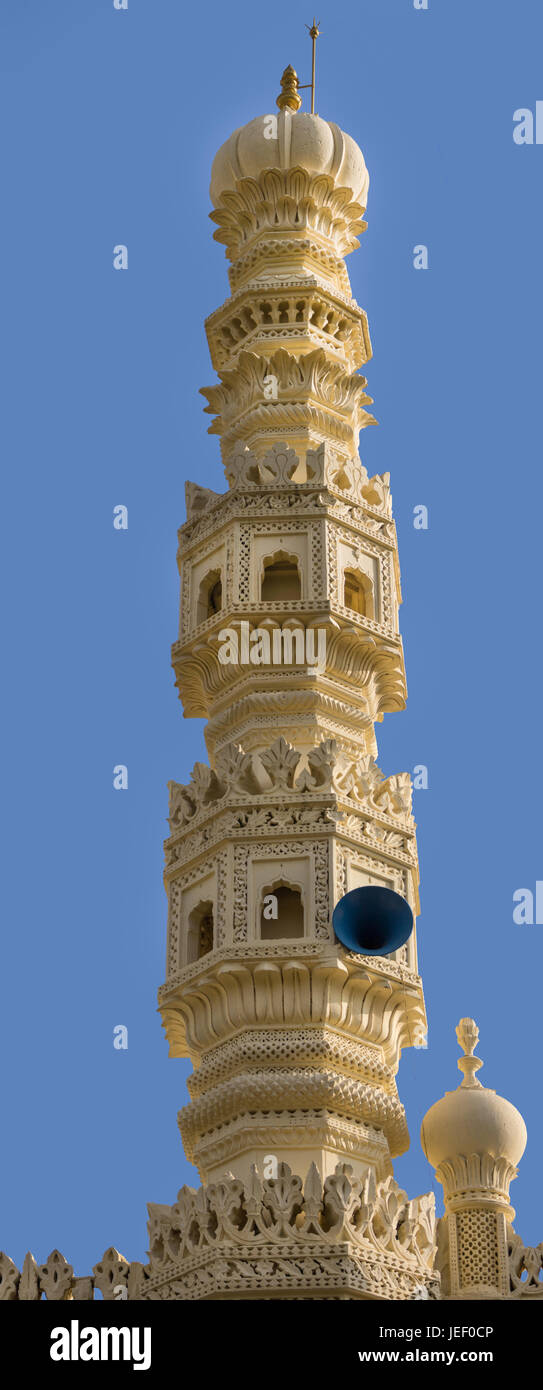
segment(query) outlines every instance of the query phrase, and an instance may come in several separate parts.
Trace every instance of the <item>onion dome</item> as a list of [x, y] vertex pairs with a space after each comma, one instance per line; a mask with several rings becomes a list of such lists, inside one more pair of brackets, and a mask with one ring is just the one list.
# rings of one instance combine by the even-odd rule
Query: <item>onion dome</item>
[[293, 67], [287, 67], [281, 81], [282, 90], [277, 100], [279, 114], [266, 114], [255, 118], [235, 131], [216, 153], [212, 168], [210, 194], [214, 207], [218, 206], [225, 194], [235, 191], [237, 183], [244, 178], [256, 178], [268, 169], [288, 170], [301, 168], [311, 174], [330, 176], [336, 187], [349, 190], [353, 202], [366, 208], [369, 177], [362, 152], [356, 142], [333, 122], [329, 122], [317, 115], [299, 111], [301, 99], [298, 93], [298, 79]]
[[422, 1122], [421, 1139], [423, 1149], [431, 1165], [437, 1170], [444, 1163], [476, 1155], [488, 1155], [495, 1160], [503, 1159], [515, 1169], [522, 1156], [527, 1142], [526, 1126], [520, 1113], [510, 1102], [483, 1086], [474, 1073], [484, 1064], [473, 1054], [480, 1032], [472, 1019], [461, 1019], [456, 1031], [459, 1043], [465, 1053], [456, 1063], [464, 1075], [458, 1090], [449, 1092], [429, 1109]]

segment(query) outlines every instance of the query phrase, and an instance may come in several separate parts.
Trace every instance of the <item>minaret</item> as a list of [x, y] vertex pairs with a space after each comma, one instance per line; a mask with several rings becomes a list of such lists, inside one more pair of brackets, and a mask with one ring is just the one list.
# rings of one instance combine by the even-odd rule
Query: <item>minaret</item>
[[386, 885], [418, 909], [418, 863], [409, 774], [385, 777], [376, 764], [375, 724], [406, 703], [405, 670], [398, 618], [401, 599], [397, 547], [388, 475], [369, 477], [358, 456], [359, 430], [374, 422], [361, 368], [372, 355], [366, 314], [352, 297], [344, 257], [360, 244], [369, 180], [362, 152], [335, 124], [302, 111], [296, 72], [285, 69], [277, 113], [258, 117], [230, 137], [214, 159], [211, 182], [212, 216], [230, 262], [230, 297], [206, 322], [210, 354], [220, 382], [204, 391], [221, 447], [228, 489], [224, 495], [187, 483], [187, 522], [179, 529], [180, 627], [172, 658], [185, 717], [206, 717], [209, 765], [197, 763], [187, 786], [171, 782], [165, 881], [169, 900], [167, 974], [158, 998], [172, 1057], [191, 1057], [190, 1101], [178, 1115], [183, 1144], [205, 1184], [259, 1182], [292, 1172], [310, 1183], [338, 1182], [336, 1167], [370, 1201], [391, 1178], [393, 1157], [406, 1151], [410, 1139], [395, 1080], [402, 1048], [422, 1042], [426, 1026], [414, 931], [407, 944], [390, 956], [362, 956], [345, 949], [334, 936], [331, 912], [346, 892], [366, 884]]
[[230, 1169], [241, 1176], [271, 1152], [305, 1172], [313, 1159], [324, 1176], [346, 1154], [359, 1170], [371, 1162], [380, 1178], [391, 1171], [390, 1158], [408, 1148], [407, 1129], [395, 1082], [401, 1047], [420, 1039], [424, 1016], [414, 937], [394, 958], [359, 958], [338, 946], [330, 923], [335, 902], [352, 887], [380, 882], [402, 893], [416, 913], [418, 868], [408, 775], [385, 779], [375, 763], [375, 722], [405, 703], [405, 672], [398, 626], [399, 572], [388, 476], [369, 478], [357, 454], [358, 431], [370, 422], [365, 379], [355, 371], [372, 355], [366, 315], [353, 299], [343, 257], [359, 243], [369, 181], [362, 152], [337, 126], [300, 111], [296, 73], [286, 68], [276, 115], [257, 118], [231, 136], [215, 158], [210, 189], [218, 231], [230, 260], [231, 297], [206, 322], [208, 341], [220, 384], [205, 391], [221, 443], [229, 490], [224, 496], [187, 484], [188, 521], [180, 530], [181, 617], [173, 661], [185, 716], [206, 716], [210, 767], [197, 763], [188, 786], [172, 784], [165, 873], [169, 899], [168, 971], [160, 1002], [172, 1055], [193, 1057], [192, 1100], [179, 1117], [186, 1151], [206, 1181]]
[[130, 1262], [111, 1244], [88, 1276], [79, 1276], [57, 1248], [41, 1266], [28, 1251], [21, 1270], [0, 1251], [0, 1301], [110, 1301], [271, 1300], [543, 1299], [543, 1245], [527, 1247], [513, 1228], [508, 1189], [527, 1140], [523, 1118], [511, 1104], [479, 1084], [478, 1029], [470, 1018], [459, 1023], [461, 1086], [431, 1107], [422, 1123], [423, 1148], [445, 1190], [445, 1215], [436, 1226], [433, 1194], [409, 1200], [393, 1178], [392, 1159], [408, 1147], [409, 1136], [395, 1081], [402, 1048], [422, 1042], [426, 1025], [414, 930], [404, 946], [383, 956], [347, 949], [333, 932], [333, 912], [352, 890], [371, 885], [395, 891], [403, 914], [418, 911], [418, 864], [409, 775], [384, 776], [376, 764], [375, 723], [405, 704], [405, 674], [398, 620], [401, 587], [388, 475], [369, 477], [358, 456], [358, 432], [373, 421], [360, 367], [372, 356], [366, 315], [352, 299], [345, 261], [362, 231], [369, 179], [361, 151], [349, 136], [314, 114], [314, 63], [311, 114], [302, 112], [296, 72], [284, 70], [277, 114], [261, 116], [234, 133], [215, 157], [211, 181], [212, 215], [229, 256], [231, 296], [206, 322], [210, 349], [219, 384], [204, 390], [220, 439], [229, 491], [220, 494], [187, 482], [187, 521], [179, 531], [180, 627], [172, 658], [185, 715], [206, 717], [209, 764], [196, 763], [188, 785], [171, 784], [165, 879], [169, 905], [166, 979], [158, 998], [172, 1057], [191, 1057], [190, 1100], [178, 1117], [186, 1153], [199, 1169], [202, 1187], [182, 1187], [173, 1206], [149, 1203], [149, 1262]]

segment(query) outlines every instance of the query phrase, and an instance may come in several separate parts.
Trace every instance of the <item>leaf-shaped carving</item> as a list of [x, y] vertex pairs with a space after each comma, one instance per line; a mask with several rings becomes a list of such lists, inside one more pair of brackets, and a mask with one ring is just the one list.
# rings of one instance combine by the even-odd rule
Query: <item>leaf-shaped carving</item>
[[208, 804], [220, 798], [224, 793], [224, 789], [221, 785], [214, 771], [205, 763], [198, 762], [194, 765], [189, 786], [189, 793], [198, 807]]
[[73, 1278], [73, 1268], [56, 1248], [51, 1252], [46, 1263], [39, 1268], [39, 1277], [40, 1291], [44, 1292], [48, 1301], [55, 1301], [66, 1300], [71, 1291]]
[[[402, 1223], [408, 1223], [410, 1219], [410, 1212], [406, 1194], [398, 1185], [393, 1177], [389, 1176], [384, 1182], [379, 1185], [371, 1224], [372, 1233], [381, 1248], [391, 1250], [396, 1248], [398, 1229]], [[408, 1225], [405, 1232], [405, 1242], [408, 1243], [411, 1233]]]
[[258, 769], [255, 765], [255, 756], [251, 753], [245, 753], [241, 746], [233, 744], [228, 744], [217, 755], [216, 762], [217, 770], [220, 780], [227, 788], [241, 791], [257, 793], [261, 790], [261, 779], [258, 775]]
[[214, 1233], [217, 1240], [235, 1238], [237, 1233], [242, 1230], [246, 1223], [247, 1218], [243, 1203], [244, 1191], [244, 1184], [239, 1180], [232, 1179], [210, 1185], [207, 1189], [207, 1197], [210, 1210], [214, 1218]]
[[338, 759], [338, 747], [335, 740], [330, 739], [324, 741], [315, 748], [310, 750], [307, 756], [313, 786], [328, 790], [332, 788], [334, 772]]
[[412, 786], [411, 779], [408, 773], [399, 773], [388, 778], [375, 788], [373, 795], [374, 804], [389, 814], [406, 816], [411, 813], [412, 801]]
[[323, 1205], [323, 1229], [330, 1235], [339, 1236], [342, 1231], [348, 1236], [348, 1227], [353, 1221], [360, 1205], [362, 1184], [361, 1179], [354, 1179], [352, 1165], [339, 1163], [336, 1167], [335, 1173], [327, 1177], [324, 1184]]
[[170, 780], [168, 784], [169, 794], [169, 823], [171, 832], [186, 824], [196, 813], [196, 801], [192, 789], [188, 787]]
[[19, 1272], [13, 1261], [4, 1252], [0, 1252], [0, 1301], [15, 1301], [17, 1298], [17, 1291], [19, 1283]]
[[291, 1235], [297, 1215], [301, 1213], [303, 1205], [302, 1180], [299, 1176], [293, 1175], [288, 1164], [281, 1162], [278, 1166], [277, 1177], [266, 1180], [264, 1187], [263, 1205], [270, 1213], [273, 1223], [273, 1234], [279, 1238]]
[[303, 1212], [304, 1219], [303, 1228], [304, 1234], [314, 1233], [321, 1236], [321, 1222], [323, 1191], [321, 1178], [315, 1163], [312, 1162], [305, 1178]]
[[267, 453], [261, 463], [261, 468], [269, 470], [275, 481], [285, 483], [289, 482], [300, 463], [300, 459], [293, 450], [284, 443], [278, 441]]
[[[349, 373], [342, 363], [329, 361], [324, 349], [319, 347], [297, 359], [284, 348], [280, 348], [268, 358], [246, 350], [239, 351], [235, 366], [220, 371], [220, 384], [200, 389], [208, 402], [204, 412], [219, 417], [210, 428], [210, 432], [221, 433], [231, 421], [258, 404], [267, 412], [273, 410], [276, 416], [281, 405], [281, 422], [285, 419], [282, 406], [290, 401], [307, 405], [311, 398], [352, 420], [355, 415], [358, 428], [376, 421], [362, 408], [373, 402], [366, 390], [368, 380], [357, 373]], [[278, 383], [279, 401], [266, 402], [264, 392], [265, 378], [271, 373], [275, 375]], [[268, 460], [265, 466], [273, 481], [277, 480], [278, 460]], [[241, 467], [238, 463], [235, 480], [240, 481]], [[262, 466], [255, 464], [259, 479], [264, 480], [260, 471]], [[239, 458], [239, 440], [236, 454]], [[227, 474], [231, 471], [229, 462]]]
[[185, 482], [185, 499], [186, 503], [187, 519], [191, 521], [196, 520], [205, 514], [213, 504], [221, 500], [221, 495], [211, 490], [189, 481]]
[[25, 1257], [21, 1274], [18, 1292], [19, 1299], [25, 1301], [35, 1301], [40, 1299], [38, 1268], [35, 1260], [31, 1252], [28, 1252]]
[[130, 1264], [113, 1246], [105, 1251], [101, 1261], [93, 1267], [95, 1285], [101, 1292], [105, 1301], [112, 1301], [117, 1297], [115, 1290], [120, 1287], [126, 1288], [128, 1284], [128, 1278], [130, 1270]]
[[301, 757], [301, 753], [295, 749], [281, 736], [271, 747], [260, 754], [260, 759], [266, 771], [269, 775], [273, 786], [278, 789], [292, 789], [294, 774]]

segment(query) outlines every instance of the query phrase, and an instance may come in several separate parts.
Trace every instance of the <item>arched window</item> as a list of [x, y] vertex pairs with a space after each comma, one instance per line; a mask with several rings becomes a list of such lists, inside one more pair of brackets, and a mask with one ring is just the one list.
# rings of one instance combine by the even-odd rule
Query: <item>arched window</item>
[[213, 905], [211, 901], [202, 901], [191, 911], [188, 921], [187, 948], [187, 964], [195, 962], [212, 951], [214, 942]]
[[222, 586], [221, 571], [217, 569], [209, 572], [202, 580], [199, 589], [196, 619], [198, 624], [204, 621], [220, 611], [222, 607]]
[[283, 552], [279, 552], [265, 560], [261, 588], [261, 600], [266, 601], [287, 601], [301, 599], [301, 578], [296, 557], [290, 556]]
[[352, 570], [346, 570], [344, 574], [344, 606], [363, 616], [370, 616], [368, 611], [370, 592], [370, 581], [358, 571]]
[[262, 896], [260, 923], [260, 935], [262, 940], [278, 940], [304, 937], [304, 914], [302, 898], [300, 890], [283, 883], [264, 889]]

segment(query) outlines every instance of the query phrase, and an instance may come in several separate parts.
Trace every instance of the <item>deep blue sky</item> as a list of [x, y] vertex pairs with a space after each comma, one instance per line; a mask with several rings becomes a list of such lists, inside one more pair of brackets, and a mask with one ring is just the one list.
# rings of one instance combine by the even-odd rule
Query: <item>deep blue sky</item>
[[[286, 63], [309, 79], [311, 10], [299, 0], [186, 6], [177, 0], [130, 0], [126, 13], [101, 0], [3, 0], [1, 17], [3, 508], [3, 915], [0, 1245], [20, 1264], [28, 1247], [41, 1262], [56, 1245], [83, 1275], [113, 1242], [128, 1258], [144, 1258], [146, 1201], [170, 1202], [195, 1173], [184, 1160], [175, 1119], [191, 1064], [169, 1061], [156, 1010], [156, 990], [164, 975], [166, 905], [161, 876], [168, 779], [188, 780], [194, 759], [206, 757], [201, 721], [183, 722], [168, 661], [177, 626], [176, 529], [184, 519], [184, 479], [223, 488], [218, 441], [208, 437], [199, 386], [213, 382], [202, 321], [228, 294], [224, 249], [212, 241], [207, 182], [214, 151], [236, 126], [272, 109]], [[409, 707], [379, 727], [380, 763], [387, 774], [425, 763], [431, 786], [415, 798], [422, 875], [419, 944], [430, 1021], [429, 1050], [405, 1053], [398, 1077], [413, 1142], [395, 1172], [412, 1197], [433, 1185], [419, 1144], [420, 1118], [431, 1103], [457, 1084], [455, 1024], [472, 1014], [481, 1026], [482, 1080], [518, 1104], [528, 1124], [528, 1148], [513, 1190], [518, 1229], [529, 1244], [543, 1240], [539, 1147], [542, 1141], [540, 1061], [543, 928], [512, 925], [512, 892], [543, 877], [541, 834], [541, 252], [543, 147], [514, 145], [512, 113], [543, 98], [541, 0], [429, 0], [429, 12], [415, 12], [410, 0], [351, 0], [321, 10], [317, 109], [360, 141], [370, 171], [369, 228], [349, 265], [354, 295], [368, 312], [375, 357], [366, 370], [380, 426], [362, 436], [361, 456], [370, 473], [390, 470], [402, 566]], [[411, 512], [419, 502], [429, 506], [430, 530], [414, 531]], [[111, 1030], [121, 1022], [129, 1029], [129, 1051], [114, 1051]], [[128, 244], [129, 270], [113, 272], [112, 247]], [[113, 792], [112, 768], [127, 763], [130, 789]], [[412, 247], [429, 246], [430, 270], [414, 272]], [[129, 507], [129, 531], [113, 530], [112, 507]]]

